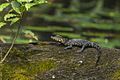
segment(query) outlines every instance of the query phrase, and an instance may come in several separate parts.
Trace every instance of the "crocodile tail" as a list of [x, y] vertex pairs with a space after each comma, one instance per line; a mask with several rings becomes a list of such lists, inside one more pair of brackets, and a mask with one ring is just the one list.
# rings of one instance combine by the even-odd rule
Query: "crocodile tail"
[[97, 66], [100, 60], [101, 54], [101, 47], [96, 43], [95, 42], [93, 47], [97, 49], [98, 53], [97, 51], [97, 55], [96, 66]]

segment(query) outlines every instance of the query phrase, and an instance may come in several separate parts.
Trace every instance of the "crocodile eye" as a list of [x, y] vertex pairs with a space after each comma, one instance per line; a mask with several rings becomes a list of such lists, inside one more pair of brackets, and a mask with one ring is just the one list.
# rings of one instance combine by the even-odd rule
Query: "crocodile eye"
[[61, 38], [59, 41], [61, 42]]

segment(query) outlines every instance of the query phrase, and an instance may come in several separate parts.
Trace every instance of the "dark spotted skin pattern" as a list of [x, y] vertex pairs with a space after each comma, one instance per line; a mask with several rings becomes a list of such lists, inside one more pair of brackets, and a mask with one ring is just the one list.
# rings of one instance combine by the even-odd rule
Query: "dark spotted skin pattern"
[[91, 47], [97, 49], [97, 51], [100, 51], [100, 46], [96, 43], [85, 40], [79, 39], [71, 39], [67, 41], [63, 44], [65, 45], [68, 46], [64, 48], [67, 49], [74, 47], [73, 46], [83, 47], [81, 49], [76, 52], [83, 52], [86, 46], [87, 47]]
[[88, 41], [89, 40], [77, 39], [70, 39], [64, 38], [61, 36], [57, 35], [55, 36], [51, 36], [52, 39], [61, 43], [65, 45], [66, 46], [68, 46], [63, 49], [70, 49], [74, 46], [83, 47], [81, 49], [76, 52], [83, 52], [87, 46], [88, 47], [95, 48], [98, 52], [98, 57], [96, 62], [96, 66], [98, 64], [101, 52], [100, 48], [101, 50], [101, 48], [97, 43]]

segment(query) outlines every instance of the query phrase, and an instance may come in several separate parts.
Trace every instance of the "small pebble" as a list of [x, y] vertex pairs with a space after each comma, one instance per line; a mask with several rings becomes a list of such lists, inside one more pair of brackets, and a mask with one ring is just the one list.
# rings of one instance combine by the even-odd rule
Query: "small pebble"
[[55, 77], [55, 75], [52, 75], [53, 80]]
[[79, 63], [83, 63], [83, 61], [79, 61]]

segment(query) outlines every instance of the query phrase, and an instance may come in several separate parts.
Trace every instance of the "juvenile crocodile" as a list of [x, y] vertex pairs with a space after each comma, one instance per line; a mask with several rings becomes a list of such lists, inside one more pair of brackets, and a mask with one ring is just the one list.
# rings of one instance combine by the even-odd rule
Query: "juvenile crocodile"
[[90, 47], [95, 48], [98, 52], [98, 56], [97, 54], [98, 57], [96, 62], [96, 66], [98, 64], [100, 56], [101, 50], [100, 51], [101, 48], [97, 43], [88, 41], [89, 40], [77, 39], [71, 39], [65, 38], [59, 35], [54, 35], [56, 36], [51, 36], [52, 39], [61, 43], [66, 46], [68, 46], [63, 49], [70, 49], [74, 46], [83, 47], [81, 49], [76, 52], [83, 52], [84, 51], [86, 47]]

